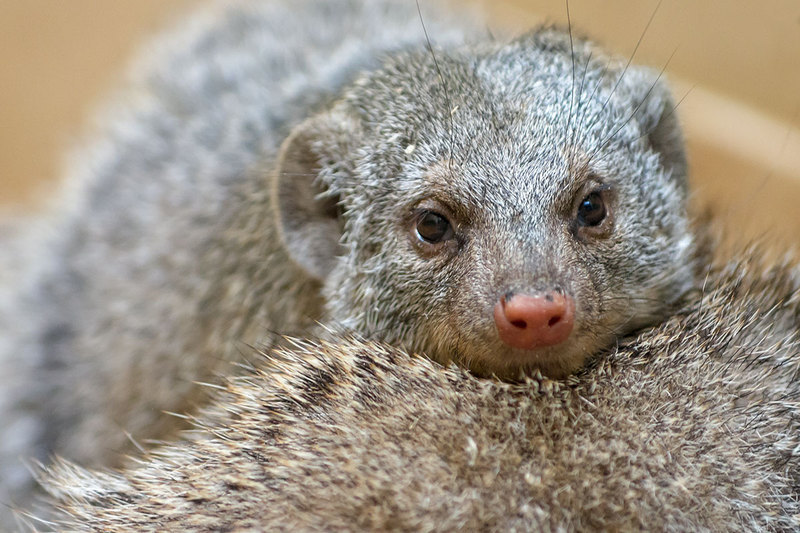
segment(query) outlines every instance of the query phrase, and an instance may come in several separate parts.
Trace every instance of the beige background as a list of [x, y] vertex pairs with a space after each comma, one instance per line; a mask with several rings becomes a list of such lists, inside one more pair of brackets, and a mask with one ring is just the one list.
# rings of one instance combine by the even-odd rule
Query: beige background
[[[720, 205], [734, 235], [772, 234], [785, 243], [797, 243], [800, 230], [800, 133], [797, 128], [800, 111], [800, 3], [796, 0], [663, 0], [634, 58], [661, 69], [673, 53], [667, 71], [682, 101], [678, 111], [687, 129], [696, 197]], [[0, 204], [26, 207], [47, 194], [59, 177], [60, 155], [76, 139], [93, 102], [114, 86], [139, 41], [199, 0], [69, 0], [0, 0]], [[631, 54], [658, 2], [650, 0], [572, 0], [569, 5], [573, 26], [626, 56]], [[490, 15], [491, 26], [521, 30], [543, 21], [566, 21], [566, 4], [561, 0], [485, 0], [481, 3]]]

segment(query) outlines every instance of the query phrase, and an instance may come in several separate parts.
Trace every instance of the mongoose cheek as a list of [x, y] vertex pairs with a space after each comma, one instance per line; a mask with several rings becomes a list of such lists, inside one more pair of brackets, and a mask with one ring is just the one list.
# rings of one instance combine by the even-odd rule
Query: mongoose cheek
[[562, 344], [570, 335], [574, 327], [575, 305], [572, 297], [555, 291], [531, 294], [509, 292], [501, 297], [494, 308], [494, 320], [500, 339], [511, 348], [529, 350]]

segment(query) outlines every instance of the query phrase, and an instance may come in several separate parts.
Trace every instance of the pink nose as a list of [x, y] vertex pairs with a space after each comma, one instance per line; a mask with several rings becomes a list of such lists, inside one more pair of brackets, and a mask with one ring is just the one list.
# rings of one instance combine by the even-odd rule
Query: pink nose
[[574, 326], [574, 302], [572, 298], [556, 292], [532, 295], [510, 293], [501, 297], [494, 309], [494, 317], [499, 336], [504, 343], [514, 348], [531, 349], [559, 344], [568, 338]]

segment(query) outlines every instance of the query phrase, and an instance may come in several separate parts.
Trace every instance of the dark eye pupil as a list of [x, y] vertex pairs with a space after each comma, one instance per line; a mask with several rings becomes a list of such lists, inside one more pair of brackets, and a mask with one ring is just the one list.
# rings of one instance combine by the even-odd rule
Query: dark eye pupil
[[578, 223], [583, 226], [598, 226], [606, 217], [606, 205], [600, 192], [592, 192], [587, 195], [578, 207]]
[[597, 192], [592, 192], [583, 199], [578, 208], [577, 217], [578, 223], [584, 226], [597, 226], [606, 218], [606, 207], [602, 195]]
[[423, 213], [418, 222], [416, 228], [418, 234], [421, 239], [430, 243], [436, 243], [440, 242], [446, 238], [450, 231], [450, 223], [445, 217], [435, 212], [428, 211]]

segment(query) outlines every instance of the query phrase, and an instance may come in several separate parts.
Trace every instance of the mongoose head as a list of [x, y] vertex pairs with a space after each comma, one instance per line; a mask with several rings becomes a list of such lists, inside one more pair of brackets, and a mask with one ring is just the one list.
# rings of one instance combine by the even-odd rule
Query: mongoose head
[[326, 305], [324, 321], [369, 337], [402, 344], [442, 362], [456, 361], [478, 373], [514, 378], [537, 369], [556, 378], [578, 369], [589, 356], [613, 344], [619, 336], [659, 320], [693, 284], [692, 243], [686, 217], [687, 165], [672, 98], [657, 74], [601, 53], [594, 45], [554, 29], [542, 29], [505, 44], [488, 43], [461, 49], [407, 52], [388, 59], [381, 69], [360, 77], [331, 108], [299, 125], [284, 143], [274, 177], [274, 201], [282, 240], [296, 264], [322, 283]]

